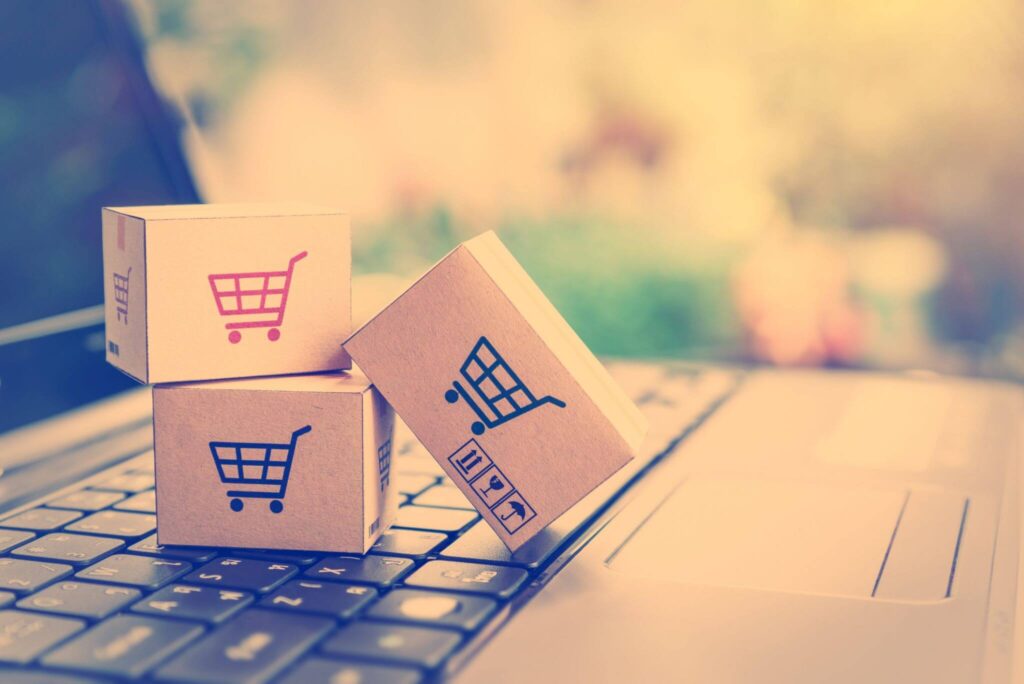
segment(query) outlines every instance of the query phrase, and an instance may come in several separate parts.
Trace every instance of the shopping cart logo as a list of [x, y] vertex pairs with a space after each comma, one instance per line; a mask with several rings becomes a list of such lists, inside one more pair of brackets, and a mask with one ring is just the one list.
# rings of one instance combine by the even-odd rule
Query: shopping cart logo
[[389, 438], [377, 450], [378, 456], [378, 460], [381, 492], [383, 492], [390, 483], [391, 453], [392, 444]]
[[225, 328], [230, 331], [227, 339], [233, 344], [239, 343], [242, 336], [241, 330], [251, 328], [269, 328], [266, 335], [271, 342], [279, 339], [295, 264], [309, 254], [305, 250], [290, 258], [286, 271], [273, 271], [240, 273], [210, 274], [208, 278], [220, 315], [239, 318], [225, 324]]
[[448, 403], [456, 403], [461, 396], [479, 418], [471, 424], [473, 434], [480, 435], [488, 428], [495, 428], [543, 405], [550, 404], [564, 409], [566, 403], [552, 396], [536, 397], [497, 351], [486, 337], [480, 337], [460, 369], [465, 385], [457, 380], [453, 382], [453, 388], [446, 391], [445, 398]]
[[229, 485], [236, 485], [241, 488], [228, 490], [226, 494], [230, 499], [230, 509], [236, 512], [243, 511], [243, 498], [270, 499], [269, 509], [274, 513], [280, 513], [284, 508], [282, 500], [285, 496], [298, 439], [313, 429], [308, 425], [293, 431], [290, 442], [285, 444], [253, 442], [210, 441], [209, 446], [222, 483]]
[[129, 288], [130, 282], [131, 266], [125, 274], [113, 273], [113, 278], [114, 298], [116, 306], [116, 319], [126, 325], [128, 325]]

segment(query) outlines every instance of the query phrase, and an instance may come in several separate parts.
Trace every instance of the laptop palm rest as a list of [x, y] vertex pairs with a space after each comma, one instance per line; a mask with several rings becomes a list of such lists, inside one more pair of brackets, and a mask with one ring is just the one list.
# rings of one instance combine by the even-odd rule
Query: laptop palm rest
[[933, 489], [889, 490], [795, 482], [782, 482], [694, 477], [679, 485], [609, 558], [606, 565], [615, 572], [678, 582], [891, 601], [939, 601], [952, 595], [956, 555], [965, 530], [969, 501], [961, 494]]

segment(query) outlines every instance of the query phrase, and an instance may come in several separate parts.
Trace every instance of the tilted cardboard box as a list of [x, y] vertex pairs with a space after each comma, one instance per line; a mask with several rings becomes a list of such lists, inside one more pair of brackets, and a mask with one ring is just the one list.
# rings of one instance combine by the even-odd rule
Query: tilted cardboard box
[[159, 383], [348, 369], [352, 363], [340, 344], [351, 331], [351, 238], [347, 216], [330, 210], [291, 205], [176, 205], [168, 206], [105, 208], [102, 213], [107, 362], [142, 382]]
[[338, 373], [157, 386], [153, 389], [158, 539], [161, 544], [365, 553], [397, 512], [398, 496], [390, 472], [394, 412], [363, 376]]
[[493, 233], [487, 233], [459, 246], [348, 340], [344, 347], [509, 548], [515, 550], [629, 461], [640, 444], [646, 429], [644, 418]]

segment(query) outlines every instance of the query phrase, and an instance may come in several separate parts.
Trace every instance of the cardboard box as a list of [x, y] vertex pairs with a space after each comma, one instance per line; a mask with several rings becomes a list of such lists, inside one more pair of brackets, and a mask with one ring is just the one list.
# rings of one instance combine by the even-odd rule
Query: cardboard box
[[169, 206], [105, 208], [102, 213], [107, 347], [106, 361], [142, 382], [157, 383], [350, 369], [351, 361], [340, 345], [351, 332], [351, 238], [347, 216], [330, 210], [288, 205], [179, 205]]
[[410, 288], [345, 342], [345, 348], [511, 551], [519, 547], [633, 458], [646, 430], [644, 418], [493, 233], [486, 233], [456, 248]]
[[163, 544], [365, 553], [392, 521], [398, 507], [398, 494], [390, 474], [390, 450], [395, 413], [364, 376], [339, 373], [158, 386], [153, 389], [158, 541]]

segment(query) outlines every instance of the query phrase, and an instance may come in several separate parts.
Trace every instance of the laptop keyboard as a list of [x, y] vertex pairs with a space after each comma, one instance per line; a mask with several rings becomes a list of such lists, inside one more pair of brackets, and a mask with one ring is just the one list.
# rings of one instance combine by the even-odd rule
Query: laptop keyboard
[[[406, 428], [399, 426], [395, 438], [395, 475], [402, 502], [396, 525], [385, 532], [367, 556], [161, 546], [157, 544], [152, 453], [143, 454], [0, 521], [0, 680], [65, 683], [98, 681], [243, 682], [378, 682], [411, 683], [439, 678], [452, 657], [509, 612], [508, 606], [606, 505], [609, 495], [596, 491], [515, 554], [510, 554]], [[663, 366], [619, 364], [611, 367], [652, 423], [641, 463], [665, 454], [685, 430], [734, 387], [734, 375]]]

